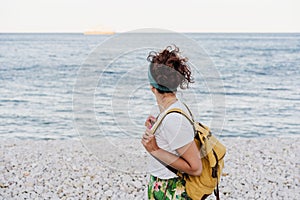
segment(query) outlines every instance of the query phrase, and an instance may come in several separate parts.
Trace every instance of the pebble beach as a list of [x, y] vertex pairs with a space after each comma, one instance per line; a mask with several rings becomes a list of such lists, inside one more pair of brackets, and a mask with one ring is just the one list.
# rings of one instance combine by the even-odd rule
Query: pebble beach
[[[145, 199], [148, 174], [146, 169], [120, 170], [108, 166], [107, 162], [119, 162], [123, 158], [108, 149], [100, 159], [93, 155], [85, 145], [79, 140], [25, 140], [4, 139], [0, 140], [0, 199], [115, 199], [138, 200]], [[300, 137], [281, 138], [277, 137], [260, 138], [222, 138], [221, 141], [227, 146], [227, 153], [225, 157], [225, 166], [221, 180], [220, 187], [221, 199], [300, 199], [299, 187], [300, 183], [300, 167], [299, 156]], [[135, 152], [134, 164], [143, 168], [147, 163], [148, 157], [138, 139], [122, 140], [123, 148]], [[98, 145], [110, 145], [104, 141]], [[215, 199], [213, 194], [207, 199]]]

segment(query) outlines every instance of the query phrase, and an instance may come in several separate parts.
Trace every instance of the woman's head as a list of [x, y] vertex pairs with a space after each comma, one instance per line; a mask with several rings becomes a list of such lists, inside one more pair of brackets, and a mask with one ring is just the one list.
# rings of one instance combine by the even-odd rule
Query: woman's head
[[174, 45], [174, 47], [170, 46], [166, 47], [163, 51], [159, 52], [150, 52], [147, 59], [150, 63], [148, 74], [149, 80], [151, 85], [157, 89], [161, 93], [166, 93], [173, 92], [177, 91], [178, 85], [182, 89], [188, 89], [189, 83], [193, 83], [190, 69], [187, 63], [187, 58], [181, 57], [180, 53], [179, 48]]

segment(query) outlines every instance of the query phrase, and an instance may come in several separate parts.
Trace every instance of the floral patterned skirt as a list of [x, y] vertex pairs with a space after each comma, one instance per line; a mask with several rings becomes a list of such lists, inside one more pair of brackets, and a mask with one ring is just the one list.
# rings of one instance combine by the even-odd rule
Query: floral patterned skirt
[[151, 175], [150, 176], [150, 180], [148, 184], [148, 199], [151, 200], [192, 200], [188, 196], [185, 190], [185, 181], [179, 177], [177, 177], [169, 179], [160, 179]]

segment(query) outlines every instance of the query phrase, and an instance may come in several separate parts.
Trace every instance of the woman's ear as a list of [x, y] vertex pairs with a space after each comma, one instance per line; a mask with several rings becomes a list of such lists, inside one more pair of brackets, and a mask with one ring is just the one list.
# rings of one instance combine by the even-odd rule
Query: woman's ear
[[156, 88], [151, 85], [150, 86], [151, 91], [155, 94], [157, 90], [156, 89]]

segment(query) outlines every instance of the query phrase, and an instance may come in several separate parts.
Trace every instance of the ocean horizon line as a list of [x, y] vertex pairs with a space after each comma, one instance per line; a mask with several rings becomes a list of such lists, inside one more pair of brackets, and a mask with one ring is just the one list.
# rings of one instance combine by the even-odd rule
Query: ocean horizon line
[[[93, 35], [107, 35], [107, 36], [116, 34], [127, 33], [134, 33], [132, 34], [141, 33], [150, 33], [148, 34], [155, 33], [160, 33], [158, 34], [165, 33], [173, 33], [192, 34], [300, 34], [300, 32], [242, 32], [244, 31], [237, 32], [239, 31], [233, 32], [227, 32], [223, 31], [225, 32], [202, 31], [197, 32], [193, 31], [188, 31], [184, 32], [180, 31], [176, 32], [177, 31], [169, 31], [153, 32], [134, 32], [134, 30], [132, 31], [116, 32], [113, 34], [90, 34]], [[61, 31], [55, 32], [1, 32], [0, 30], [0, 34], [80, 34], [85, 35], [84, 32], [59, 32]]]

